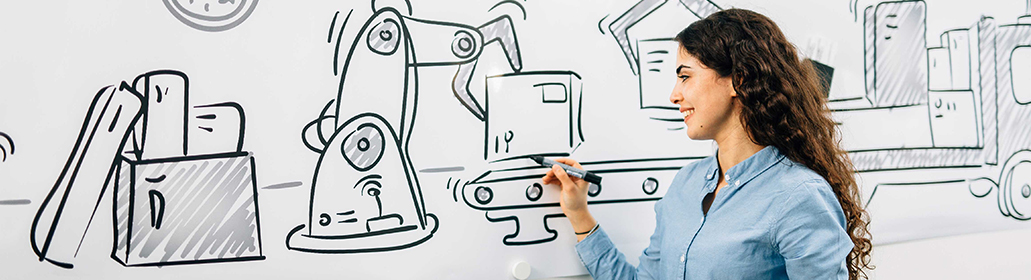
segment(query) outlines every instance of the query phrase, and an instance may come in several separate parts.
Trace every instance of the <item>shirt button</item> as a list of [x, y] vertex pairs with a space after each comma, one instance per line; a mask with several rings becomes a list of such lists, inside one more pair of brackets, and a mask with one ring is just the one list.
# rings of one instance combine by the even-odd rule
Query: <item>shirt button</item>
[[680, 262], [685, 262], [686, 258], [686, 254], [682, 255], [680, 258]]
[[735, 185], [740, 186], [740, 180], [736, 180], [735, 183]]

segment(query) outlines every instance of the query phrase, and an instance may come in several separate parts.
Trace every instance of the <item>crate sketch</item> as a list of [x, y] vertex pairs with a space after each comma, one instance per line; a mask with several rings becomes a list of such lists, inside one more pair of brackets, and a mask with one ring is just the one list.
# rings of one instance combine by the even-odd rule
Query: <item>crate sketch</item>
[[[175, 70], [156, 70], [140, 75], [134, 80], [102, 88], [93, 100], [72, 153], [54, 186], [43, 201], [33, 221], [30, 242], [39, 259], [64, 268], [72, 268], [87, 231], [100, 210], [111, 210], [113, 240], [111, 257], [124, 266], [156, 266], [256, 260], [262, 260], [254, 157], [243, 149], [245, 118], [242, 105], [232, 102], [190, 106], [189, 98], [189, 79], [185, 73]], [[101, 199], [109, 187], [114, 198], [111, 208], [101, 206]]]

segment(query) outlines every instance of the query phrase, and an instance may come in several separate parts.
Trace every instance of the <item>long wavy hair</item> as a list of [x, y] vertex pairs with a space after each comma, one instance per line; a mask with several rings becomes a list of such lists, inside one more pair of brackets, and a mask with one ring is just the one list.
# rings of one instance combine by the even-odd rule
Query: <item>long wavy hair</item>
[[854, 245], [846, 260], [850, 279], [868, 278], [864, 270], [873, 269], [870, 265], [871, 243], [868, 228], [869, 216], [862, 207], [857, 183], [853, 175], [853, 166], [845, 151], [839, 147], [840, 138], [827, 106], [823, 87], [811, 63], [800, 59], [795, 48], [771, 19], [756, 12], [740, 9], [727, 9], [713, 14], [693, 23], [675, 37], [683, 49], [723, 77], [731, 77], [743, 109], [740, 117], [752, 141], [760, 145], [772, 145], [784, 153], [789, 159], [803, 164], [823, 177], [832, 188], [846, 217], [847, 231]]

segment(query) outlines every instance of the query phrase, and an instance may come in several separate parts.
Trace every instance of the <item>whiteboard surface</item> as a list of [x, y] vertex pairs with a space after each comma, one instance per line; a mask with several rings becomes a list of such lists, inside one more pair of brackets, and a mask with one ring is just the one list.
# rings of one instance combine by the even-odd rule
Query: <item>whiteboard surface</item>
[[[702, 15], [730, 7], [753, 9], [771, 17], [806, 57], [834, 69], [828, 95], [872, 217], [873, 242], [879, 245], [968, 233], [1027, 228], [1031, 210], [1031, 127], [1031, 86], [1025, 82], [1031, 60], [1031, 24], [1022, 1], [996, 1], [975, 7], [966, 1], [880, 3], [873, 1], [518, 1], [307, 1], [302, 4], [285, 1], [166, 1], [91, 3], [68, 1], [6, 3], [0, 11], [0, 94], [0, 145], [4, 156], [0, 166], [0, 246], [4, 252], [0, 278], [113, 279], [340, 277], [351, 279], [510, 279], [513, 264], [528, 262], [534, 278], [586, 274], [574, 250], [575, 236], [557, 205], [557, 187], [532, 185], [544, 171], [522, 157], [533, 154], [574, 157], [606, 179], [590, 199], [592, 212], [632, 264], [646, 245], [654, 225], [653, 204], [664, 194], [676, 169], [713, 153], [714, 143], [687, 139], [677, 112], [668, 109], [676, 44], [665, 40]], [[995, 38], [994, 54], [990, 53], [986, 38]]]

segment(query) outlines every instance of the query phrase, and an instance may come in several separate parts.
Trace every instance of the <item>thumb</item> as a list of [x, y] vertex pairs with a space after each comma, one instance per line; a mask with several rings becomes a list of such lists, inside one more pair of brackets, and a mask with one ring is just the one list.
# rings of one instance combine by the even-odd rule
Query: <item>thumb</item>
[[558, 178], [562, 185], [567, 185], [571, 187], [576, 185], [568, 175], [565, 171], [564, 169], [557, 165], [553, 165], [552, 169], [554, 173], [556, 178]]

